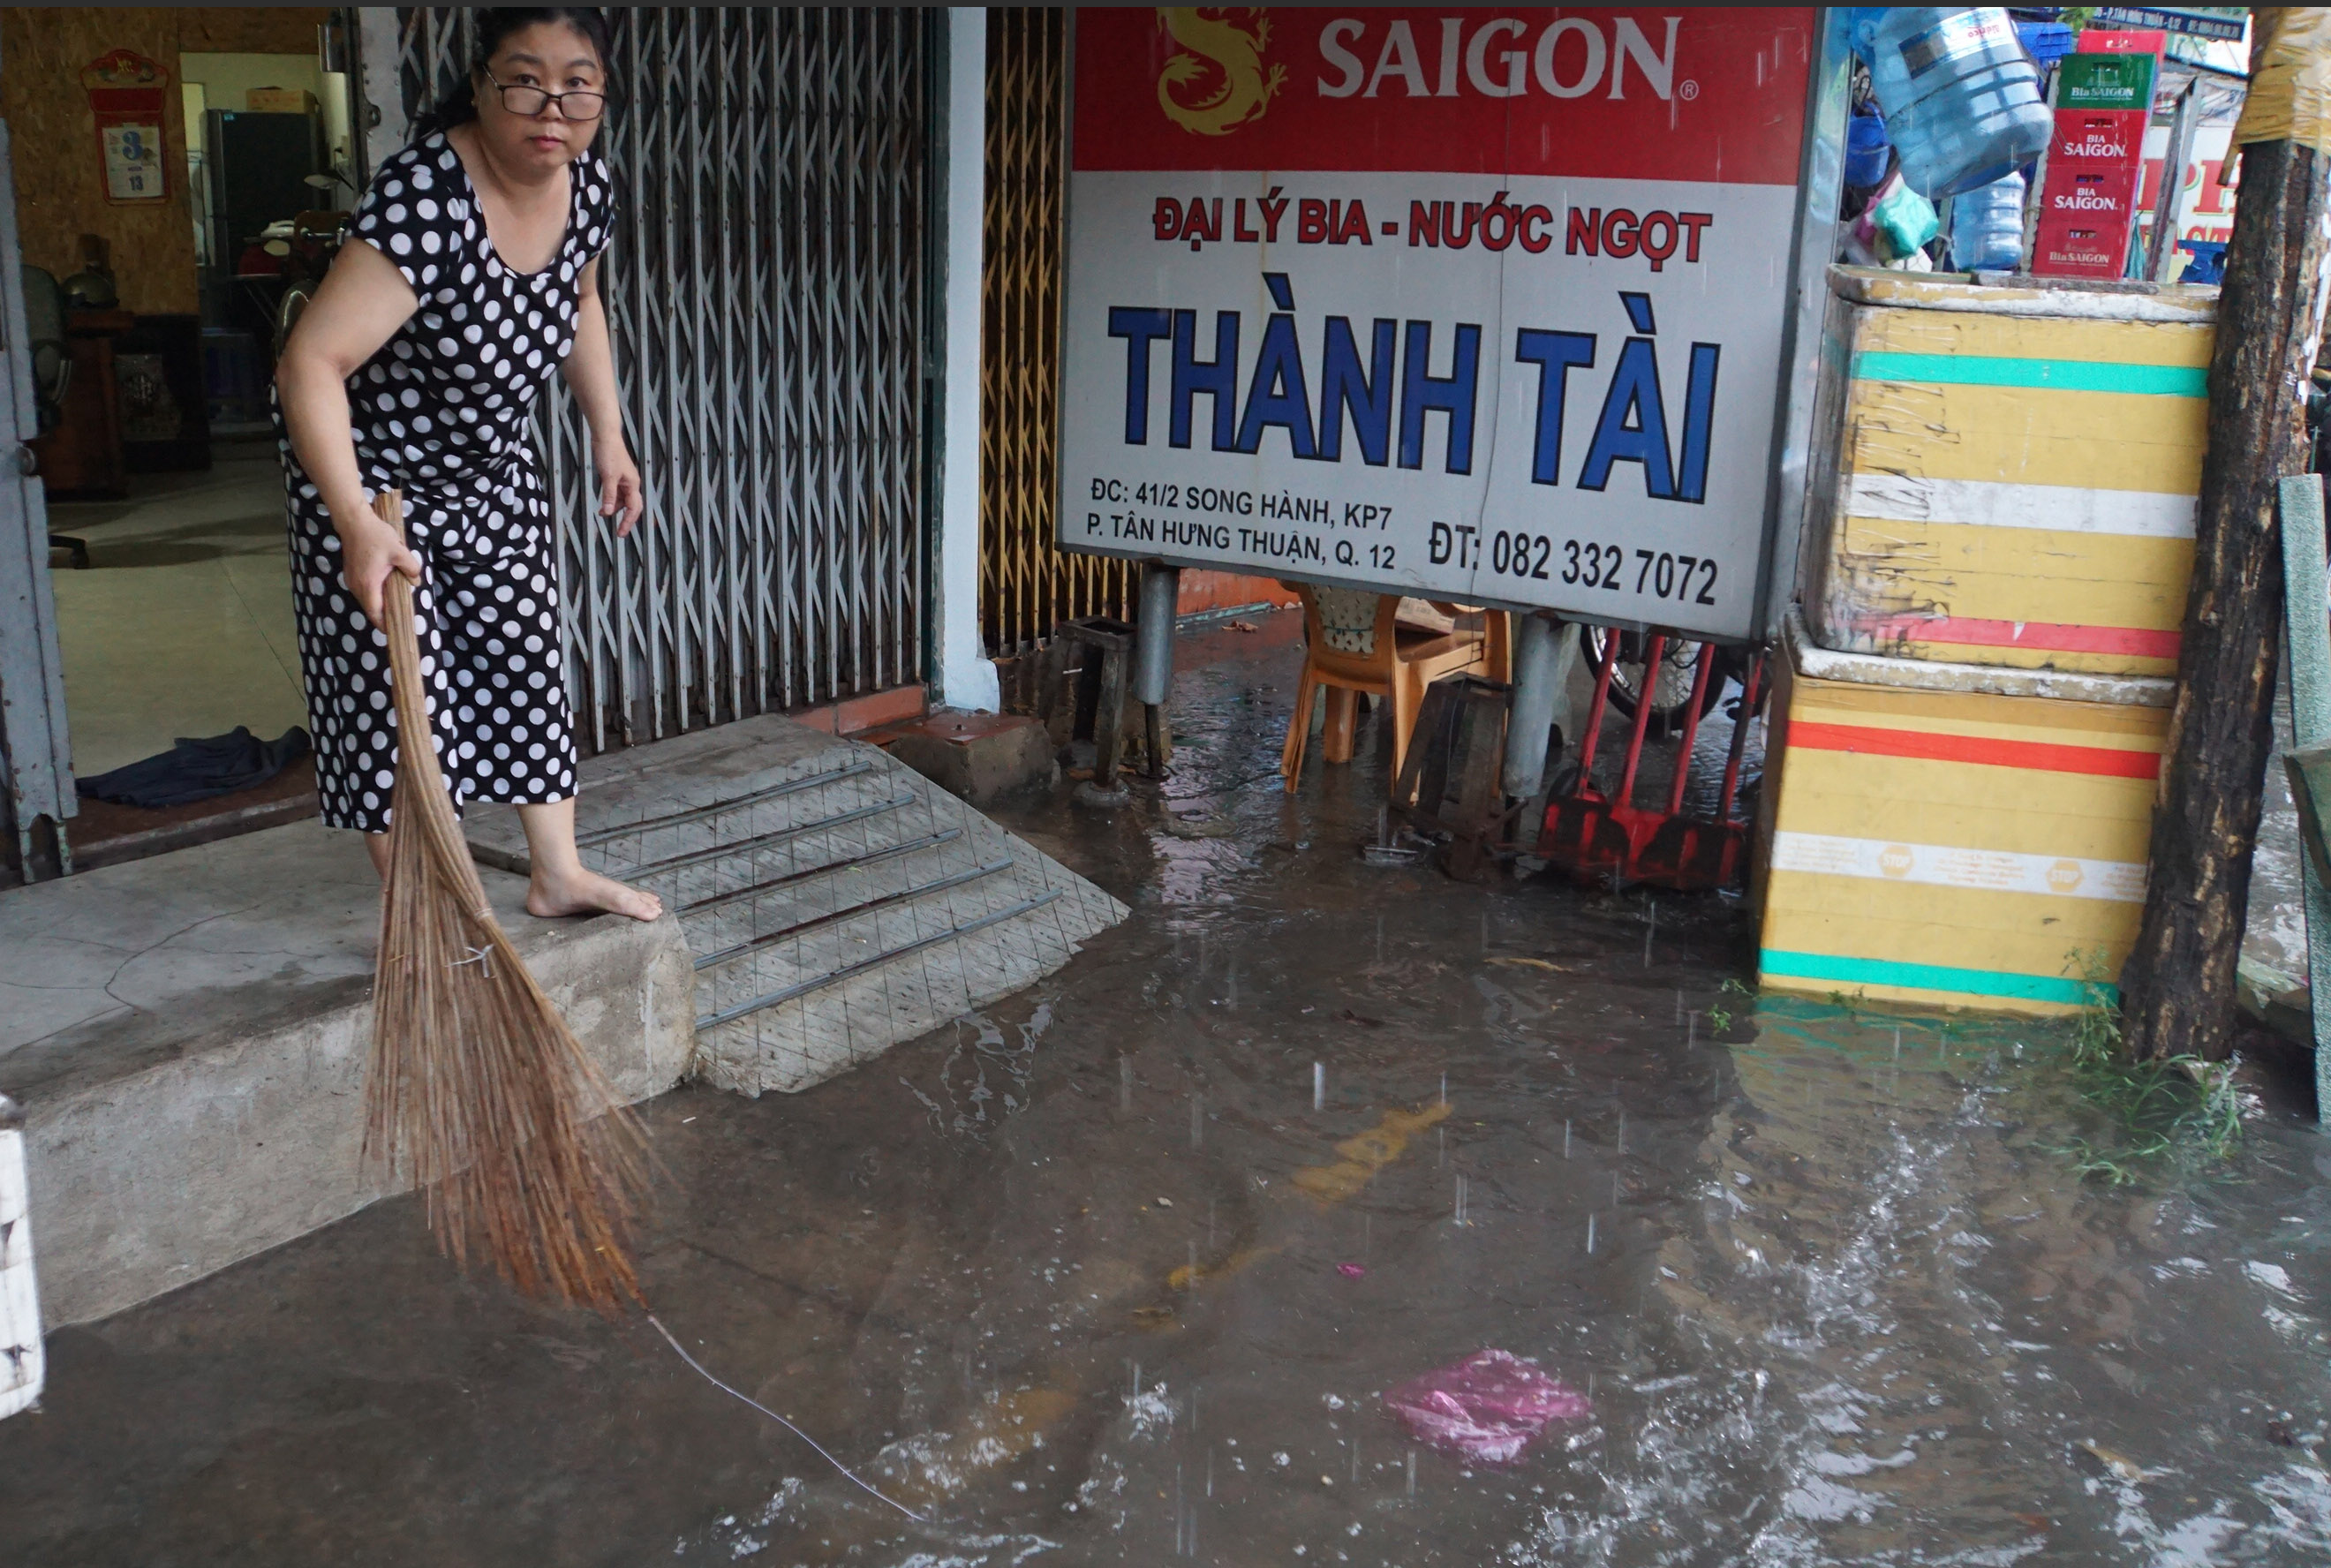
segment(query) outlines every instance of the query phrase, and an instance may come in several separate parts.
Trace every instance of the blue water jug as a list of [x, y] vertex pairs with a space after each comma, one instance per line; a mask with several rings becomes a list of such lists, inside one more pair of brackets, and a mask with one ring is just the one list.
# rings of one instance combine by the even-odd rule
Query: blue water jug
[[1989, 185], [2037, 157], [2048, 142], [2053, 120], [2041, 93], [2038, 71], [2025, 52], [2004, 10], [1987, 8], [1857, 8], [1852, 25], [1856, 49], [1870, 64], [1871, 82], [1907, 183], [1933, 200]]
[[2019, 171], [2000, 180], [1958, 195], [1952, 200], [1951, 242], [1955, 267], [1962, 271], [2012, 271], [2021, 264], [2026, 181]]

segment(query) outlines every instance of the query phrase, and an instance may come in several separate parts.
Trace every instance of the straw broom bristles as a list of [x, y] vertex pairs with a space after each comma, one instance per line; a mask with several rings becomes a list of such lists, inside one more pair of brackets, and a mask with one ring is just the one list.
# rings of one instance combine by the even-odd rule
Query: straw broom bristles
[[[554, 1295], [609, 1312], [641, 1295], [623, 1237], [644, 1173], [644, 1136], [533, 978], [493, 917], [441, 774], [424, 700], [410, 583], [391, 572], [383, 594], [398, 744], [376, 985], [374, 1041], [366, 1089], [365, 1161], [384, 1174], [405, 1167], [426, 1193], [429, 1222], [442, 1248], [464, 1265], [474, 1243], [521, 1293]], [[402, 532], [402, 494], [385, 491], [375, 510]]]

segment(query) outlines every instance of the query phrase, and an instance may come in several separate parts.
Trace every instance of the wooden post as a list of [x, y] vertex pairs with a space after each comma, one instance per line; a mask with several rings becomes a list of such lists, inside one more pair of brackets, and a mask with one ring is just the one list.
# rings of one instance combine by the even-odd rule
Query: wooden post
[[2271, 711], [2284, 605], [2277, 481], [2306, 468], [2304, 398], [2319, 337], [2326, 179], [2331, 159], [2290, 140], [2245, 145], [2209, 380], [2208, 448], [2203, 469], [2193, 571], [2169, 727], [2152, 826], [2145, 917], [2121, 977], [2124, 1042], [2133, 1058], [2191, 1054], [2216, 1061], [2230, 1055], [2236, 1009], [2236, 978], [2265, 770], [2272, 742]]

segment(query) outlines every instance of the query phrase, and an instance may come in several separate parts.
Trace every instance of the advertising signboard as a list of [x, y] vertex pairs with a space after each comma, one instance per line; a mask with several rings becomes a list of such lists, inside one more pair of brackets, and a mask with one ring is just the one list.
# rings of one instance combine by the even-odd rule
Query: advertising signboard
[[1817, 13], [1810, 9], [1415, 10], [1082, 10], [1076, 15], [1061, 390], [1060, 544], [1066, 548], [1746, 638], [1766, 629], [1760, 597], [1776, 504], [1776, 431], [1793, 394], [1784, 356], [1801, 288], [1795, 243]]

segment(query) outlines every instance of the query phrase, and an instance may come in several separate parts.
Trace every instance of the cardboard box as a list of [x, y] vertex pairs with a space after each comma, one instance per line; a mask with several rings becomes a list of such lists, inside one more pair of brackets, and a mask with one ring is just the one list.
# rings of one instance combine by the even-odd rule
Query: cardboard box
[[247, 90], [245, 109], [251, 112], [316, 114], [318, 109], [317, 100], [313, 94], [300, 89], [262, 88]]
[[1823, 649], [1996, 667], [2143, 676], [2174, 674], [2190, 576], [2196, 499], [2206, 440], [2207, 376], [2214, 338], [2214, 291], [2174, 288], [2151, 295], [2094, 292], [2075, 287], [1977, 287], [1953, 278], [1832, 268], [1809, 486], [1804, 613], [1815, 642]]
[[2059, 1014], [2117, 998], [2117, 979], [2141, 920], [2152, 805], [2174, 682], [2042, 675], [1822, 652], [1793, 623], [1777, 659], [1752, 893], [1759, 919], [1759, 981], [1767, 988], [1807, 994], [2029, 1014]]

